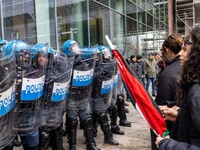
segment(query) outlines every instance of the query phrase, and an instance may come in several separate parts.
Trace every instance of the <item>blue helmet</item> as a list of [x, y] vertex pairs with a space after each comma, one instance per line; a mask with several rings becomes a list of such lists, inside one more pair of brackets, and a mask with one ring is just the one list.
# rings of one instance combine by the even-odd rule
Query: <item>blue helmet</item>
[[79, 53], [73, 50], [73, 46], [76, 46], [74, 45], [78, 46], [78, 43], [76, 41], [72, 40], [68, 40], [63, 44], [62, 48], [63, 52], [67, 55], [70, 55], [74, 53]]
[[55, 50], [48, 44], [46, 44], [47, 48], [47, 52], [50, 54], [54, 54], [55, 52]]
[[101, 45], [99, 46], [98, 47], [98, 51], [102, 53], [103, 55], [103, 57], [111, 57], [112, 55], [111, 54], [111, 50], [105, 46]]
[[6, 49], [6, 45], [4, 45], [1, 47], [0, 54], [0, 60], [3, 60], [9, 57], [13, 54], [13, 50], [11, 49]]
[[29, 45], [22, 41], [12, 40], [14, 41], [10, 41], [6, 46], [6, 50], [8, 50], [6, 51], [13, 50], [15, 54], [18, 54], [25, 51], [28, 52], [30, 52], [31, 49]]
[[21, 53], [22, 52], [26, 52], [24, 51], [29, 52], [30, 52], [30, 46], [25, 43], [26, 42], [14, 40], [7, 43], [7, 44], [3, 46], [4, 52], [5, 50], [5, 55], [7, 56], [13, 53], [13, 52], [17, 55]]
[[54, 54], [54, 50], [48, 45], [40, 43], [35, 44], [34, 47], [33, 45], [31, 50], [34, 55], [39, 54], [43, 54], [47, 55], [47, 53]]
[[0, 39], [0, 45], [6, 45], [8, 42], [9, 41]]

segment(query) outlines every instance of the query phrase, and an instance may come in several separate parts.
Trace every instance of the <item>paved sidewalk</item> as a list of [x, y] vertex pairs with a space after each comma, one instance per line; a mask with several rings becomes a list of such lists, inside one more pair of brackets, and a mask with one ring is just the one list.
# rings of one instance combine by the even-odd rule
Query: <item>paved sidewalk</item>
[[[135, 110], [130, 102], [125, 102], [129, 104], [128, 108], [130, 112], [127, 114], [128, 120], [132, 122], [132, 127], [124, 127], [120, 126], [120, 127], [124, 132], [125, 130], [125, 135], [114, 135], [114, 139], [115, 139], [120, 143], [119, 146], [112, 146], [105, 144], [103, 144], [103, 140], [104, 140], [103, 134], [100, 128], [98, 128], [98, 134], [96, 138], [95, 139], [96, 142], [99, 149], [100, 148], [102, 150], [150, 150], [150, 145], [151, 147], [150, 140], [150, 133], [149, 129], [147, 125], [142, 118]], [[83, 136], [83, 131], [79, 129], [78, 128], [77, 134], [78, 132], [77, 139], [77, 150], [84, 150], [85, 148], [84, 140], [85, 142], [85, 140]], [[63, 137], [64, 144], [64, 148], [67, 150], [68, 150], [68, 148], [67, 137]], [[14, 148], [14, 150], [22, 150], [22, 148]]]

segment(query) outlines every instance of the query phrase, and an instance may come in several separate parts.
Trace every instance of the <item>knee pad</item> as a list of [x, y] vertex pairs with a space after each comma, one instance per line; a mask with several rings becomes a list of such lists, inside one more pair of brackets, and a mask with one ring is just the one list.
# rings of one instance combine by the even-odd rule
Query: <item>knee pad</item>
[[117, 105], [114, 105], [113, 110], [111, 110], [115, 113], [119, 112], [118, 111], [118, 109]]
[[67, 118], [70, 120], [68, 120], [71, 126], [77, 126], [78, 124], [78, 120], [77, 119], [73, 119]]
[[107, 114], [106, 113], [102, 113], [101, 115], [100, 113], [100, 121], [103, 120], [108, 120]]
[[84, 126], [88, 124], [92, 124], [92, 118], [90, 117], [88, 117], [83, 120], [83, 124]]

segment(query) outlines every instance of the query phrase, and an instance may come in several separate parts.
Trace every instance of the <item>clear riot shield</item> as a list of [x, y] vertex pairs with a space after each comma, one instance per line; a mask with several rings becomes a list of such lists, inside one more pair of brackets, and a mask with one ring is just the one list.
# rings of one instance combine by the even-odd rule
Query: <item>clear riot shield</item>
[[52, 130], [60, 126], [61, 122], [62, 124], [63, 116], [64, 112], [66, 108], [66, 102], [68, 94], [68, 91], [70, 83], [71, 77], [74, 58], [68, 58], [66, 57], [68, 56], [61, 52], [56, 52], [53, 57], [51, 63], [49, 60], [46, 77], [45, 86], [45, 93], [43, 98], [44, 102], [43, 101], [40, 110], [40, 128], [44, 130]]
[[113, 91], [113, 81], [115, 73], [115, 69], [116, 61], [115, 59], [111, 59], [106, 62], [103, 62], [99, 64], [95, 70], [95, 77], [93, 87], [92, 97], [92, 101], [94, 102], [93, 106], [95, 111], [99, 112], [103, 112], [106, 111], [111, 104], [111, 102]]
[[69, 92], [69, 95], [67, 105], [67, 109], [73, 109], [77, 110], [78, 109], [82, 109], [87, 107], [90, 101], [91, 94], [92, 90], [92, 86], [94, 70], [95, 63], [96, 59], [97, 49], [95, 48], [84, 48], [80, 50], [78, 55], [75, 56], [72, 80]]
[[[18, 119], [17, 118], [16, 113], [14, 113], [15, 103], [16, 103], [15, 94], [15, 88], [16, 84], [15, 75], [15, 69], [16, 71], [15, 65], [14, 54], [12, 53], [8, 56], [3, 56], [3, 59], [0, 55], [0, 149], [2, 149], [12, 142], [17, 133], [17, 132], [13, 130], [14, 124], [15, 126], [15, 122], [14, 118]], [[0, 54], [1, 56], [1, 52]]]
[[32, 51], [22, 50], [18, 53], [14, 55], [16, 55], [17, 69], [17, 102], [19, 115], [19, 119], [15, 121], [17, 123], [15, 127], [16, 130], [21, 131], [20, 134], [24, 134], [24, 131], [28, 131], [35, 130], [38, 126], [38, 114], [39, 104], [41, 103], [41, 99], [44, 93], [44, 87], [45, 77], [48, 59], [47, 58], [47, 50], [40, 51], [34, 52]]
[[117, 63], [113, 66], [115, 67], [114, 70], [113, 86], [113, 92], [112, 97], [111, 106], [114, 106], [115, 105], [117, 100], [118, 88], [117, 89], [119, 76], [118, 71], [118, 65], [116, 60], [115, 62]]

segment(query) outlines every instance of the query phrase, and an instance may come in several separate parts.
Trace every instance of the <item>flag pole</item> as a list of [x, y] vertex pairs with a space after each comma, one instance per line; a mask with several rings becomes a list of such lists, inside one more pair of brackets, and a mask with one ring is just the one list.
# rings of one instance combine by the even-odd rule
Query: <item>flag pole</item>
[[114, 46], [111, 41], [109, 37], [107, 36], [109, 35], [105, 35], [105, 38], [112, 50], [116, 49], [114, 47]]
[[[107, 34], [106, 36], [105, 34], [105, 38], [107, 42], [111, 49], [111, 50], [115, 50], [115, 48], [110, 39]], [[123, 68], [117, 59], [116, 59], [118, 63], [118, 65], [122, 68]]]

